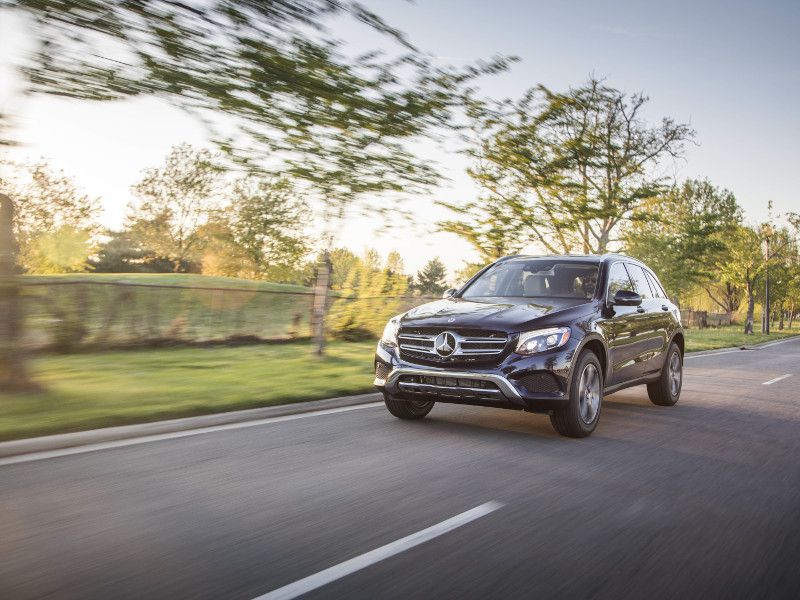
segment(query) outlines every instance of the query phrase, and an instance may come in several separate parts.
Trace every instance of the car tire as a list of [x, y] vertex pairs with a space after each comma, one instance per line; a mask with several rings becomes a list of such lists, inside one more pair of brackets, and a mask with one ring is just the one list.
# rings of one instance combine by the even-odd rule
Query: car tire
[[391, 395], [384, 393], [384, 402], [389, 412], [395, 417], [406, 420], [416, 420], [424, 418], [432, 409], [435, 403], [432, 401], [406, 400], [394, 399]]
[[550, 416], [551, 424], [558, 433], [564, 436], [576, 438], [588, 437], [595, 429], [599, 420], [603, 397], [604, 380], [602, 368], [599, 360], [595, 353], [589, 350], [584, 350], [579, 356], [572, 373], [569, 390], [569, 402], [564, 408], [555, 410]]
[[658, 380], [647, 385], [648, 395], [653, 404], [661, 406], [673, 406], [678, 402], [682, 386], [682, 376], [683, 358], [677, 345], [673, 342], [670, 346], [660, 376]]

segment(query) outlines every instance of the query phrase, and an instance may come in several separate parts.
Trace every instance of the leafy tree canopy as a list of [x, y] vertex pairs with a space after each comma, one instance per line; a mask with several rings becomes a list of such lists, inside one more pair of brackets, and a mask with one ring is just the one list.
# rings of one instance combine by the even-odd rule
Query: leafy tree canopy
[[528, 91], [519, 101], [490, 105], [484, 102], [472, 102], [470, 111], [476, 138], [469, 152], [474, 162], [469, 174], [483, 190], [478, 200], [462, 203], [441, 202], [458, 217], [441, 224], [442, 229], [456, 233], [474, 244], [486, 260], [532, 243], [550, 253], [574, 252], [601, 253], [617, 243], [620, 230], [644, 201], [664, 192], [664, 178], [658, 175], [657, 168], [664, 161], [681, 155], [684, 145], [694, 136], [689, 127], [665, 116], [657, 125], [648, 124], [641, 115], [649, 98], [641, 94], [627, 94], [591, 77], [584, 85], [561, 92], [555, 92], [541, 85]]
[[446, 280], [447, 272], [445, 265], [438, 257], [434, 257], [425, 264], [425, 265], [416, 275], [414, 287], [424, 296], [439, 296], [448, 288]]
[[[247, 169], [273, 169], [303, 181], [325, 204], [328, 218], [342, 217], [347, 207], [367, 193], [372, 199], [384, 193], [423, 189], [439, 180], [436, 168], [408, 148], [405, 143], [447, 125], [465, 87], [474, 77], [504, 69], [509, 61], [501, 58], [458, 70], [437, 66], [429, 56], [415, 49], [405, 36], [358, 3], [345, 0], [211, 0], [200, 4], [167, 0], [0, 0], [0, 13], [10, 10], [24, 14], [36, 51], [22, 67], [30, 92], [91, 100], [115, 100], [146, 95], [161, 98], [197, 116], [208, 125], [216, 142]], [[377, 51], [354, 57], [326, 28], [327, 21], [335, 16], [352, 18], [397, 42], [393, 57]], [[374, 202], [368, 208], [379, 210], [383, 207]]]
[[720, 262], [727, 261], [730, 239], [742, 220], [742, 210], [732, 192], [716, 187], [706, 180], [687, 180], [682, 185], [674, 187], [664, 194], [644, 201], [634, 213], [632, 223], [625, 236], [625, 249], [627, 253], [645, 262], [655, 270], [669, 292], [679, 296], [698, 285], [707, 285], [718, 280]]
[[220, 166], [208, 149], [196, 149], [186, 143], [172, 148], [162, 167], [148, 169], [143, 173], [142, 179], [131, 188], [139, 201], [131, 206], [127, 221], [127, 227], [142, 245], [153, 251], [159, 256], [173, 260], [176, 270], [181, 270], [183, 264], [197, 259], [201, 241], [198, 231], [218, 205], [221, 191]]

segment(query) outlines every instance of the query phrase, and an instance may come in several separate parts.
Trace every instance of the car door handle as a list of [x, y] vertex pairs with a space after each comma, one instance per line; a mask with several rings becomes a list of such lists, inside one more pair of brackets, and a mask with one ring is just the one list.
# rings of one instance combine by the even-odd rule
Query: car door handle
[[637, 313], [642, 313], [646, 312], [644, 307], [639, 306], [636, 310]]
[[666, 305], [662, 305], [661, 309], [664, 311], [668, 311], [669, 309], [670, 308]]

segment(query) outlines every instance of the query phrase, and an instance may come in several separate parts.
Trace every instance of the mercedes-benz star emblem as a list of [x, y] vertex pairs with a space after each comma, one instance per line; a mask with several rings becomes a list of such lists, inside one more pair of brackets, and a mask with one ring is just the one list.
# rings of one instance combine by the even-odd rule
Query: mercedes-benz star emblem
[[456, 350], [456, 340], [454, 335], [450, 332], [445, 331], [436, 337], [434, 347], [436, 351], [440, 356], [445, 357], [450, 356]]

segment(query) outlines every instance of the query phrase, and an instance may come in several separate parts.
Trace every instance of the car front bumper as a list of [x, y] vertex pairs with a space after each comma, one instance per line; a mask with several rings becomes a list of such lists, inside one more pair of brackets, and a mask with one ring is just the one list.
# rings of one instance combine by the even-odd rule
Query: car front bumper
[[525, 356], [513, 353], [505, 357], [500, 364], [491, 367], [443, 368], [418, 365], [401, 360], [397, 349], [378, 344], [375, 356], [375, 385], [380, 391], [400, 399], [427, 399], [436, 401], [526, 410], [534, 412], [547, 412], [564, 406], [568, 401], [572, 360], [578, 343], [574, 341], [559, 349], [531, 356]]

